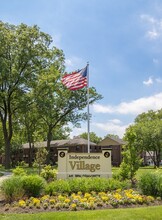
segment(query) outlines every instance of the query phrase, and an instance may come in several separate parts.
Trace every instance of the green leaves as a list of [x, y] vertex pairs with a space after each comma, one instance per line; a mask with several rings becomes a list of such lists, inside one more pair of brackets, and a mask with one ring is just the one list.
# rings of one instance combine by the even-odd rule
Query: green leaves
[[[125, 139], [135, 147], [137, 151], [142, 153], [143, 151], [148, 153], [153, 161], [154, 161], [155, 166], [159, 166], [160, 161], [160, 157], [162, 149], [162, 114], [162, 110], [155, 111], [151, 110], [149, 111], [141, 114], [137, 116], [135, 120], [135, 124], [129, 127], [126, 132], [125, 137]], [[153, 155], [149, 152], [154, 152], [154, 155]], [[148, 161], [144, 161], [145, 164]]]

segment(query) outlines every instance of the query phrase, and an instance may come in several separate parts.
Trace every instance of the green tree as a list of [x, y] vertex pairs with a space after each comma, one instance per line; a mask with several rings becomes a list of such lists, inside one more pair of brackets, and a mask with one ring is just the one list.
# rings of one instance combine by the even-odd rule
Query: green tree
[[123, 157], [122, 164], [121, 162], [120, 169], [120, 175], [121, 175], [123, 179], [130, 179], [133, 186], [135, 183], [135, 176], [136, 172], [139, 168], [141, 164], [142, 161], [140, 155], [141, 151], [137, 146], [136, 138], [136, 134], [134, 131], [134, 130], [133, 126], [130, 126], [126, 131], [126, 133], [124, 137], [124, 139], [127, 143], [123, 148], [123, 154], [122, 152]]
[[108, 137], [112, 138], [119, 139], [119, 136], [114, 134], [106, 134], [108, 135], [104, 136], [104, 139]]
[[13, 116], [17, 111], [20, 107], [25, 95], [36, 85], [37, 80], [38, 76], [42, 70], [47, 68], [51, 59], [51, 51], [55, 50], [54, 48], [50, 48], [50, 44], [52, 40], [50, 36], [40, 31], [36, 25], [32, 27], [22, 24], [17, 26], [6, 23], [0, 22], [0, 117], [2, 124], [3, 133], [5, 145], [5, 167], [9, 169], [10, 165], [11, 141], [13, 133]]
[[[101, 142], [102, 138], [98, 136], [97, 136], [95, 132], [90, 132], [90, 141], [93, 142], [97, 144], [100, 142]], [[85, 132], [79, 135], [79, 136], [87, 140], [88, 138], [88, 134], [89, 133]]]
[[[162, 110], [154, 111], [152, 110], [141, 114], [136, 117], [134, 125], [133, 124], [132, 128], [135, 134], [134, 147], [135, 145], [136, 149], [142, 153], [143, 151], [148, 153], [152, 159], [155, 165], [155, 166], [159, 167], [160, 165], [161, 156], [162, 148]], [[154, 153], [155, 156], [152, 155], [151, 152], [155, 152]]]
[[36, 157], [34, 162], [34, 166], [38, 167], [38, 173], [40, 174], [42, 166], [45, 165], [46, 161], [46, 158], [48, 153], [46, 149], [41, 146], [38, 146], [38, 143], [37, 145], [38, 149], [37, 147]]
[[[42, 73], [39, 78], [38, 86], [36, 90], [34, 90], [35, 103], [36, 103], [38, 112], [41, 116], [43, 121], [44, 121], [44, 125], [47, 131], [47, 149], [48, 153], [47, 162], [48, 164], [50, 161], [50, 143], [52, 139], [52, 134], [56, 132], [58, 128], [62, 128], [64, 126], [68, 125], [69, 121], [75, 125], [79, 122], [87, 119], [87, 113], [83, 112], [83, 111], [87, 104], [87, 92], [86, 88], [76, 91], [71, 91], [65, 88], [61, 82], [62, 72], [63, 66], [61, 70], [60, 69], [61, 63], [58, 67], [54, 62], [48, 70], [46, 74]], [[90, 104], [102, 98], [96, 91], [95, 88], [90, 88], [89, 91], [90, 97], [89, 95]], [[60, 60], [61, 58], [60, 64], [63, 59], [63, 56], [60, 52]], [[57, 61], [58, 63], [58, 58]]]

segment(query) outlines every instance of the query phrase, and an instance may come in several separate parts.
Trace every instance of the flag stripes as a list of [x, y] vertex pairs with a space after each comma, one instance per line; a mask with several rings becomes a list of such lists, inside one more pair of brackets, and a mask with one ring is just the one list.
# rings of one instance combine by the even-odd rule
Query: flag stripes
[[73, 90], [77, 90], [82, 88], [86, 86], [87, 86], [87, 67], [86, 67], [82, 69], [74, 72], [70, 74], [67, 74], [62, 77], [62, 82], [68, 89]]

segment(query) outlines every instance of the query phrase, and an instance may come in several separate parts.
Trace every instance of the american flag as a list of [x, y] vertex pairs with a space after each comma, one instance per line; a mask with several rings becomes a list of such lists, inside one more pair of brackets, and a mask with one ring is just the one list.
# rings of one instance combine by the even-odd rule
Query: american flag
[[86, 86], [87, 86], [87, 65], [86, 67], [80, 70], [74, 72], [70, 74], [67, 74], [62, 77], [62, 81], [63, 85], [65, 85], [68, 89], [73, 90], [78, 90]]

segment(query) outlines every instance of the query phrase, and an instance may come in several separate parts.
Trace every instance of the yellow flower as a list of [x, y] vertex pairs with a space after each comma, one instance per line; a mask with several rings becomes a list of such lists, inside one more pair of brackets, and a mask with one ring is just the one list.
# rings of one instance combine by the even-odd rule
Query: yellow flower
[[83, 198], [79, 201], [82, 203], [87, 202], [87, 198]]
[[98, 194], [100, 197], [105, 196], [106, 196], [106, 193], [104, 192], [99, 192]]
[[49, 199], [49, 195], [44, 195], [41, 199], [41, 201], [48, 200]]
[[105, 202], [109, 200], [110, 199], [106, 196], [102, 196], [101, 198], [103, 202]]
[[50, 199], [49, 201], [51, 205], [55, 204], [56, 200], [55, 202], [55, 199]]
[[77, 200], [81, 200], [81, 197], [78, 195], [76, 195], [72, 197], [74, 198], [72, 199]]
[[77, 195], [74, 193], [72, 193], [71, 196], [73, 198]]
[[115, 199], [119, 200], [123, 197], [118, 193], [115, 193], [113, 196]]
[[20, 207], [25, 208], [26, 206], [26, 202], [23, 200], [19, 200], [18, 204], [19, 206]]
[[36, 198], [33, 198], [32, 202], [34, 206], [39, 206], [40, 204], [40, 200]]
[[64, 202], [69, 204], [70, 203], [70, 199], [65, 199], [65, 201]]
[[92, 194], [86, 193], [85, 193], [84, 198], [88, 198], [87, 199], [92, 196], [90, 195]]
[[58, 196], [59, 201], [63, 201], [62, 202], [67, 198], [61, 195]]
[[72, 210], [76, 210], [77, 205], [74, 203], [73, 204], [72, 203], [70, 207], [71, 209]]
[[91, 196], [91, 197], [88, 198], [88, 202], [95, 202], [96, 200], [96, 198]]

